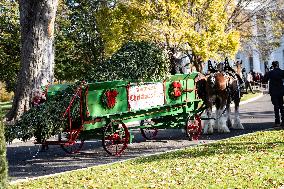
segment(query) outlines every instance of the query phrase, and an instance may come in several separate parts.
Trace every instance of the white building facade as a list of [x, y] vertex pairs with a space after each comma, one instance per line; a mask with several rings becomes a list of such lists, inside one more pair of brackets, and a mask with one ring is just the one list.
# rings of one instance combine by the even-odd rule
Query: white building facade
[[242, 60], [243, 64], [243, 67], [246, 68], [247, 71], [251, 71], [252, 70], [256, 72], [263, 73], [264, 75], [265, 71], [265, 64], [267, 64], [268, 68], [271, 66], [272, 61], [278, 61], [281, 69], [284, 69], [284, 35], [281, 39], [281, 41], [280, 46], [271, 53], [268, 59], [270, 60], [266, 63], [262, 60], [258, 50], [254, 48], [252, 48], [252, 52], [251, 53], [247, 53], [242, 51], [239, 51], [236, 56], [237, 61], [238, 60]]
[[281, 43], [279, 48], [278, 48], [272, 52], [269, 58], [269, 62], [271, 65], [271, 62], [275, 60], [279, 61], [280, 68], [283, 69], [284, 69], [284, 35], [281, 39]]
[[[265, 74], [265, 65], [270, 68], [272, 61], [278, 61], [281, 69], [284, 69], [284, 36], [280, 39], [278, 48], [272, 47], [273, 51], [269, 50], [264, 54], [260, 54], [261, 50], [257, 47], [265, 47], [266, 49], [270, 49], [267, 42], [276, 40], [273, 35], [272, 28], [271, 12], [274, 12], [273, 7], [277, 7], [281, 4], [282, 7], [284, 5], [280, 3], [284, 0], [276, 0], [273, 5], [271, 11], [266, 12], [262, 11], [260, 15], [255, 14], [251, 19], [251, 29], [252, 35], [257, 37], [253, 37], [250, 41], [243, 45], [243, 50], [241, 50], [237, 53], [236, 58], [243, 61], [243, 67], [245, 67], [247, 71], [253, 71]], [[265, 18], [265, 20], [258, 20], [258, 15], [261, 19]], [[284, 11], [284, 7], [279, 8]], [[267, 52], [271, 51], [270, 56]]]

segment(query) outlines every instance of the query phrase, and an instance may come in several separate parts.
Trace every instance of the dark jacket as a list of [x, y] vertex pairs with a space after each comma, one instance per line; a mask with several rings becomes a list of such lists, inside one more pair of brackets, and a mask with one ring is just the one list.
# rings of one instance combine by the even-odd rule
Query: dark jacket
[[264, 82], [269, 80], [269, 92], [271, 96], [283, 96], [284, 94], [284, 88], [282, 79], [284, 79], [284, 70], [282, 70], [279, 68], [274, 68], [274, 69], [270, 71], [266, 74], [265, 75], [263, 79]]

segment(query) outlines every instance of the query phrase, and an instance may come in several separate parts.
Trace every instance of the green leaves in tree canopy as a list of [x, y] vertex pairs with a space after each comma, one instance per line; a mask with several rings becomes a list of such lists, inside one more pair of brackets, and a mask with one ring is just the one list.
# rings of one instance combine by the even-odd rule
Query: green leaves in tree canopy
[[17, 73], [19, 69], [20, 57], [20, 35], [19, 14], [18, 3], [14, 1], [7, 1], [5, 0], [0, 2], [0, 81], [5, 82], [6, 88], [9, 92], [13, 91], [15, 87]]
[[73, 81], [80, 78], [85, 76], [92, 66], [98, 64], [98, 62], [101, 62], [103, 54], [103, 47], [101, 38], [97, 28], [96, 23], [95, 13], [99, 6], [99, 4], [92, 1], [86, 0], [74, 1], [60, 2], [57, 13], [56, 22], [55, 51], [56, 49], [55, 58], [55, 77], [60, 80], [64, 80]]

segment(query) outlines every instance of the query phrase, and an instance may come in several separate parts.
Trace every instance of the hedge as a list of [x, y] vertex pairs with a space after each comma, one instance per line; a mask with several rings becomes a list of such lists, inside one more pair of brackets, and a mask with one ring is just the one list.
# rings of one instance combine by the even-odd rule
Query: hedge
[[100, 81], [123, 80], [129, 79], [132, 80], [155, 81], [161, 81], [170, 75], [169, 70], [170, 64], [168, 56], [165, 50], [161, 48], [156, 44], [144, 41], [130, 41], [123, 46], [116, 52], [107, 60], [101, 64], [89, 71], [85, 78], [89, 81]]
[[[6, 145], [4, 135], [4, 125], [2, 121], [2, 119], [0, 116], [0, 188], [3, 189], [7, 187], [7, 176], [8, 178], [7, 169], [8, 164], [7, 166], [6, 155]], [[1, 112], [1, 108], [0, 110]]]

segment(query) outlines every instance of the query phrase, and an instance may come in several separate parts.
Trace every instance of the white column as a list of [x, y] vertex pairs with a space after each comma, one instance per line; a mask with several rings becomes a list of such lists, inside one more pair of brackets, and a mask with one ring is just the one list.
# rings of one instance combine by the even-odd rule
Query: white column
[[[253, 42], [253, 70], [256, 72], [261, 72], [260, 59], [259, 51], [258, 50], [256, 46], [257, 46], [258, 40], [257, 42], [257, 37], [255, 37]], [[253, 32], [253, 36], [257, 36], [258, 32], [257, 25], [257, 19], [255, 14], [252, 19], [253, 29], [252, 34]]]
[[253, 52], [253, 70], [256, 72], [261, 72], [261, 68], [260, 59], [259, 53], [255, 50]]
[[242, 61], [242, 68], [245, 68], [246, 72], [249, 72], [250, 71], [248, 57], [246, 53], [242, 51], [238, 51], [238, 53], [236, 57], [236, 59]]

